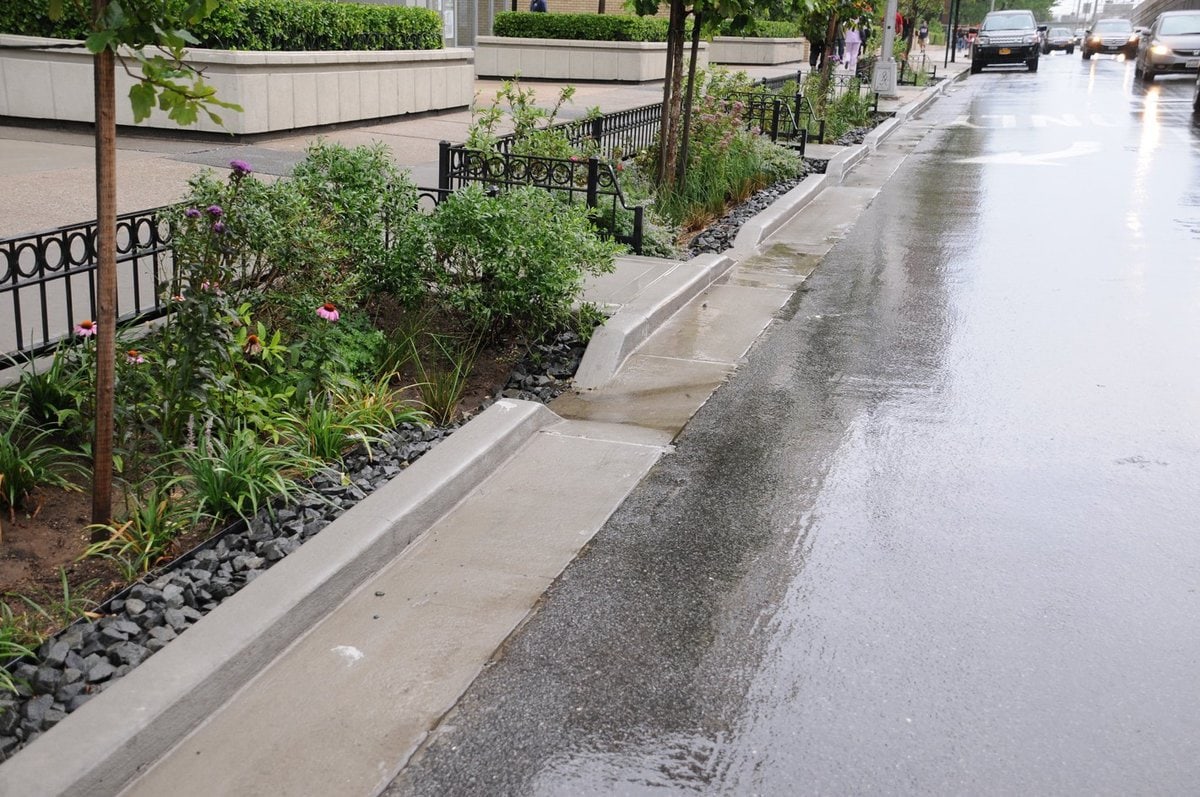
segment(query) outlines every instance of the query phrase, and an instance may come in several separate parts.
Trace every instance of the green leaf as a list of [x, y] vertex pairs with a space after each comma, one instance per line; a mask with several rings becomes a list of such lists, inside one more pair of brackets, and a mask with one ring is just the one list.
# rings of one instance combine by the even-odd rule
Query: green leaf
[[155, 104], [156, 90], [152, 83], [140, 82], [131, 86], [129, 94], [135, 122], [141, 122], [149, 117]]

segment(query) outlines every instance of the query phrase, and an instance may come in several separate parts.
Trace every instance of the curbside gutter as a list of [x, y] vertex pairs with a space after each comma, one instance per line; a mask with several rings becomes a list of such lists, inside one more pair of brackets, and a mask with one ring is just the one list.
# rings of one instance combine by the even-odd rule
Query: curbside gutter
[[67, 795], [81, 797], [114, 794], [172, 747], [254, 677], [265, 666], [383, 565], [390, 561], [524, 445], [537, 432], [560, 419], [542, 404], [505, 399], [496, 403], [382, 487], [344, 513], [325, 529], [196, 623], [172, 643], [76, 711], [0, 767], [0, 795]]
[[729, 271], [735, 264], [734, 260], [723, 254], [703, 254], [677, 265], [650, 285], [632, 301], [622, 306], [620, 310], [595, 332], [588, 345], [574, 379], [576, 390], [594, 389], [612, 378], [632, 352], [676, 312]]
[[796, 186], [777, 200], [772, 205], [744, 223], [735, 237], [733, 246], [727, 252], [739, 260], [750, 255], [762, 242], [785, 224], [823, 190], [829, 179], [827, 174], [811, 174]]

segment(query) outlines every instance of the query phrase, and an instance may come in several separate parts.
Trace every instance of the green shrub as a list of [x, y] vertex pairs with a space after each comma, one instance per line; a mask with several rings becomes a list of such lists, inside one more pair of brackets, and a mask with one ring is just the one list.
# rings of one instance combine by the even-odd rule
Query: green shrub
[[794, 22], [750, 19], [743, 28], [734, 21], [727, 21], [721, 25], [719, 35], [726, 36], [735, 36], [753, 38], [796, 38], [804, 36], [800, 26]]
[[439, 205], [432, 218], [436, 256], [431, 275], [436, 298], [482, 333], [510, 328], [530, 338], [566, 323], [582, 289], [584, 274], [610, 272], [620, 245], [600, 239], [591, 225], [587, 208], [581, 204], [569, 205], [542, 188], [522, 187], [490, 197], [477, 185], [457, 191]]
[[[319, 141], [309, 146], [306, 159], [293, 169], [293, 183], [309, 201], [311, 213], [330, 227], [330, 234], [337, 238], [357, 275], [355, 280], [371, 292], [388, 292], [407, 303], [414, 301], [420, 294], [420, 265], [429, 259], [431, 251], [425, 215], [415, 212], [418, 202], [418, 191], [407, 175], [395, 166], [386, 147], [381, 144], [347, 148], [335, 143]], [[344, 298], [325, 294], [320, 299], [344, 303]]]
[[[328, 0], [225, 0], [212, 14], [190, 30], [202, 47], [218, 49], [285, 51], [314, 50], [429, 50], [442, 48], [442, 23], [438, 13], [424, 8], [332, 2]], [[53, 21], [48, 17], [46, 0], [5, 0], [0, 10], [0, 32], [74, 39], [85, 38], [89, 28], [87, 16], [92, 4], [66, 3], [62, 20]], [[182, 5], [185, 0], [156, 0], [159, 4]]]
[[614, 15], [513, 12], [501, 12], [496, 15], [493, 27], [493, 34], [500, 37], [584, 40], [595, 41], [665, 42], [667, 38], [668, 20], [664, 18]]

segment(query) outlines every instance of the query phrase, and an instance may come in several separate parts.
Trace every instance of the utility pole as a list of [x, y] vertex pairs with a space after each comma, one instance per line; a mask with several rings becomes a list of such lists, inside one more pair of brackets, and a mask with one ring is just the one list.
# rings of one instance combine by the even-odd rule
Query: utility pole
[[883, 38], [880, 57], [876, 62], [872, 77], [872, 89], [877, 93], [886, 98], [895, 98], [897, 94], [897, 69], [893, 54], [895, 34], [895, 18], [897, 10], [898, 0], [888, 0], [886, 7], [884, 18]]

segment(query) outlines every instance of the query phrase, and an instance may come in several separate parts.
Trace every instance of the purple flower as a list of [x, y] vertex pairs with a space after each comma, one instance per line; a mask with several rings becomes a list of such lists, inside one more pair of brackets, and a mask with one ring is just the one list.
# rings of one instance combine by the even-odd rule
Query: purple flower
[[215, 221], [212, 226], [212, 230], [214, 233], [221, 234], [225, 232], [226, 228], [225, 224], [221, 221]]
[[185, 210], [185, 215], [187, 218], [194, 219], [201, 217], [201, 212], [198, 208], [191, 207]]
[[316, 313], [319, 317], [332, 322], [338, 321], [340, 315], [335, 305], [332, 303], [327, 302], [317, 309]]
[[214, 217], [219, 217], [223, 214], [223, 210], [220, 205], [213, 204], [215, 205], [210, 205], [207, 209], [208, 214]]
[[247, 162], [237, 159], [230, 161], [229, 167], [233, 172], [235, 177], [241, 177], [252, 173], [252, 168]]
[[74, 332], [81, 337], [86, 338], [91, 337], [96, 335], [98, 331], [97, 325], [91, 319], [84, 319], [77, 324], [74, 328]]

